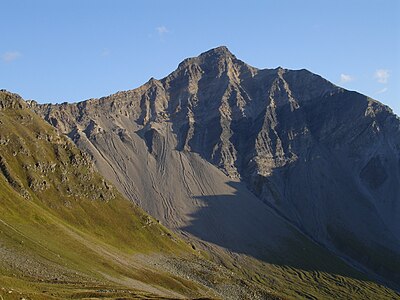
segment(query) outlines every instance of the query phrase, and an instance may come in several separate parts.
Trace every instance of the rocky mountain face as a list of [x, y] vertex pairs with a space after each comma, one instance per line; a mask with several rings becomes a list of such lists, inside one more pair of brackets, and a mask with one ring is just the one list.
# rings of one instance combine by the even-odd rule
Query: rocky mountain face
[[74, 104], [38, 104], [32, 101], [29, 106], [62, 132], [67, 135], [83, 150], [91, 155], [99, 171], [113, 182], [119, 190], [172, 229], [238, 253], [244, 253], [265, 261], [268, 251], [279, 248], [278, 237], [287, 236], [288, 228], [294, 228], [311, 239], [357, 268], [398, 286], [400, 282], [400, 161], [400, 120], [389, 108], [376, 101], [358, 93], [345, 90], [306, 70], [268, 69], [261, 70], [250, 66], [236, 58], [225, 46], [204, 53], [197, 57], [184, 60], [173, 73], [160, 80], [153, 79], [136, 89]]

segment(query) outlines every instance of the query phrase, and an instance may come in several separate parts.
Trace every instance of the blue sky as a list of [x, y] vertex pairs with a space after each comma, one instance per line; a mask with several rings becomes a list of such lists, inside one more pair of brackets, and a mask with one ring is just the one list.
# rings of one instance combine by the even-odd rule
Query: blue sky
[[293, 69], [306, 68], [347, 89], [359, 91], [392, 107], [396, 113], [400, 113], [400, 0], [328, 1], [323, 0], [237, 1], [155, 1], [90, 0], [48, 1], [39, 0], [31, 1], [14, 0], [1, 2], [0, 35], [0, 87], [18, 93], [26, 99], [34, 99], [40, 102], [73, 102], [107, 95], [122, 90], [132, 89], [146, 82], [150, 77], [161, 78], [173, 71], [184, 58], [194, 56], [219, 45], [225, 45], [239, 58], [256, 67], [263, 68], [274, 68], [278, 66]]

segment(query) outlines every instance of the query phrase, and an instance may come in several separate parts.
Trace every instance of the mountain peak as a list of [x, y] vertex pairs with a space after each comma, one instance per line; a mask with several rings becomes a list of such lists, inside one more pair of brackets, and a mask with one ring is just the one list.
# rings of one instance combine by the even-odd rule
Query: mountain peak
[[194, 64], [200, 65], [207, 66], [207, 68], [222, 67], [227, 62], [240, 62], [235, 55], [231, 53], [229, 49], [225, 46], [218, 46], [220, 47], [213, 48], [195, 57], [188, 58], [184, 60], [179, 64], [178, 69], [179, 70], [186, 68], [191, 65]]
[[219, 47], [213, 48], [207, 51], [200, 54], [200, 58], [202, 56], [234, 56], [230, 50], [225, 46], [217, 46]]
[[214, 48], [200, 54], [197, 58], [201, 61], [214, 63], [217, 61], [228, 60], [232, 59], [235, 60], [236, 56], [225, 46], [221, 46]]

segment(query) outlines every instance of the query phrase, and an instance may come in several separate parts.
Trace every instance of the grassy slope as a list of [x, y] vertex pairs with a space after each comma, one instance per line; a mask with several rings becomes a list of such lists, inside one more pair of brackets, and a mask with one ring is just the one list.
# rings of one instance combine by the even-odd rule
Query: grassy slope
[[302, 298], [311, 299], [400, 299], [400, 295], [389, 288], [378, 284], [373, 281], [365, 275], [352, 268], [330, 252], [322, 248], [318, 247], [308, 239], [296, 241], [287, 241], [288, 248], [293, 250], [289, 252], [285, 251], [284, 256], [277, 254], [278, 259], [275, 264], [261, 264], [254, 263], [254, 267], [251, 271], [245, 270], [254, 280], [271, 287], [282, 296], [292, 299]]

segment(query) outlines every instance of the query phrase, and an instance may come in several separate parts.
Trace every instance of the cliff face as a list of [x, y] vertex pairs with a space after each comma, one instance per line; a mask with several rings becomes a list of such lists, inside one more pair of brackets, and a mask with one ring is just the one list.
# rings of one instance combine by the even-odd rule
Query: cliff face
[[[74, 141], [78, 146], [91, 154], [100, 172], [114, 182], [119, 189], [169, 226], [217, 243], [225, 238], [224, 247], [233, 248], [234, 241], [244, 241], [239, 236], [243, 231], [223, 234], [225, 218], [233, 218], [225, 226], [230, 227], [243, 210], [241, 205], [231, 216], [219, 212], [211, 223], [220, 229], [207, 225], [209, 218], [193, 220], [193, 213], [202, 206], [192, 199], [211, 195], [217, 196], [227, 192], [221, 186], [230, 180], [240, 185], [240, 191], [246, 190], [244, 199], [260, 200], [276, 213], [318, 243], [351, 261], [399, 284], [400, 254], [400, 122], [388, 107], [361, 94], [345, 90], [306, 70], [269, 69], [259, 70], [240, 61], [223, 46], [182, 62], [174, 72], [160, 80], [153, 79], [137, 89], [75, 104], [39, 105], [31, 101], [30, 107]], [[264, 233], [252, 233], [247, 241], [251, 244], [273, 244], [273, 239]], [[210, 169], [205, 160], [217, 167], [227, 175], [210, 175]], [[246, 222], [249, 227], [261, 232], [267, 228]], [[247, 252], [246, 245], [238, 250]], [[181, 175], [175, 176], [177, 168]]]

